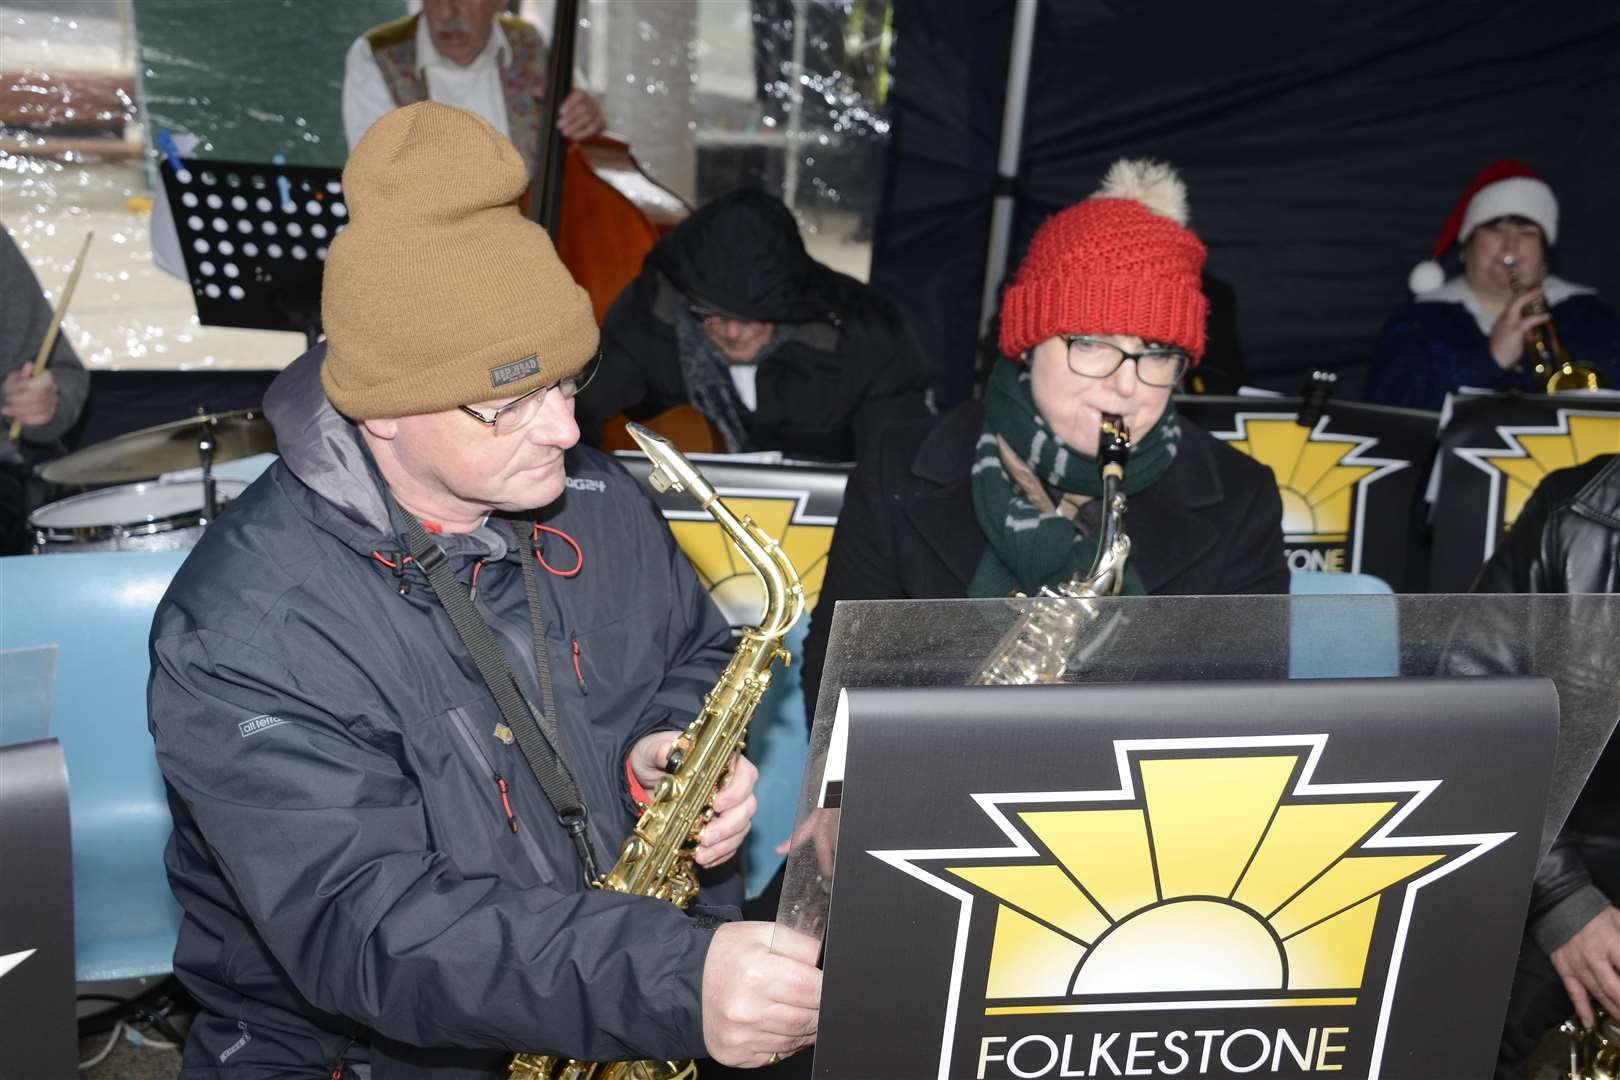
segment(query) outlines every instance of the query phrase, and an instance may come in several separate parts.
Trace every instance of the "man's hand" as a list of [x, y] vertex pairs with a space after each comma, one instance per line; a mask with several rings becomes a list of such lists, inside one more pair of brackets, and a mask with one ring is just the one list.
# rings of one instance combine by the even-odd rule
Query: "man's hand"
[[[743, 756], [734, 755], [732, 772], [716, 792], [713, 801], [714, 817], [703, 826], [694, 858], [699, 866], [708, 867], [720, 864], [733, 856], [739, 849], [750, 828], [758, 804], [753, 793], [758, 777], [757, 768]], [[630, 766], [640, 784], [650, 792], [666, 773], [669, 754], [679, 732], [663, 731], [646, 736], [636, 743], [630, 754]]]
[[558, 111], [557, 128], [560, 134], [569, 139], [585, 139], [601, 133], [606, 125], [599, 104], [586, 92], [575, 89], [564, 98]]
[[775, 849], [775, 854], [788, 855], [806, 843], [811, 844], [817, 860], [818, 873], [824, 881], [830, 881], [834, 874], [839, 818], [839, 810], [816, 808], [809, 813], [790, 838]]
[[818, 943], [812, 938], [778, 932], [780, 952], [771, 949], [774, 924], [762, 922], [740, 922], [723, 925], [715, 933], [706, 956], [702, 984], [704, 1042], [711, 1057], [725, 1065], [742, 1068], [758, 1067], [772, 1063], [774, 1054], [783, 1058], [813, 1043], [817, 1031], [822, 974], [814, 965]]
[[1551, 318], [1550, 313], [1542, 311], [1538, 314], [1527, 314], [1525, 310], [1543, 299], [1543, 291], [1538, 287], [1524, 293], [1510, 301], [1503, 309], [1492, 330], [1489, 343], [1490, 352], [1496, 364], [1503, 370], [1508, 370], [1518, 363], [1525, 351], [1524, 335], [1529, 329], [1547, 323]]
[[3, 399], [0, 410], [7, 419], [19, 422], [25, 427], [37, 427], [48, 423], [55, 414], [58, 403], [58, 390], [49, 368], [36, 376], [30, 374], [28, 368], [24, 366], [6, 376], [0, 389]]
[[1612, 905], [1602, 911], [1568, 941], [1552, 952], [1550, 959], [1574, 1005], [1582, 1024], [1589, 1029], [1596, 1020], [1591, 1000], [1596, 1000], [1610, 1016], [1620, 1017], [1620, 910]]

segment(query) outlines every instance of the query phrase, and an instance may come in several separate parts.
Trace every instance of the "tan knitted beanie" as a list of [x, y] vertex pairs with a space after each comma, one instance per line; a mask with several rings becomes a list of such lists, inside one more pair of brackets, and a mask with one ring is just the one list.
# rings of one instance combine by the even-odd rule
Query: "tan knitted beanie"
[[322, 380], [333, 406], [352, 419], [395, 417], [514, 397], [578, 372], [598, 348], [598, 332], [590, 299], [561, 263], [545, 230], [522, 215], [515, 204], [529, 182], [523, 163], [512, 144], [475, 113], [425, 101], [390, 112], [372, 126], [349, 159], [342, 176], [350, 223], [331, 245], [325, 270], [321, 311], [328, 340]]

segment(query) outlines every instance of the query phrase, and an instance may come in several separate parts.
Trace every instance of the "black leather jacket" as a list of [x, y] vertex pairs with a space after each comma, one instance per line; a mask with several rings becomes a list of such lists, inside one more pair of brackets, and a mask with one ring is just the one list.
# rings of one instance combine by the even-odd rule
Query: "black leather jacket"
[[[1473, 586], [1475, 592], [1620, 594], [1620, 455], [1609, 455], [1549, 475], [1531, 496], [1510, 533], [1481, 571]], [[1603, 908], [1620, 900], [1611, 884], [1620, 877], [1620, 745], [1611, 737], [1568, 821], [1536, 872], [1530, 911], [1531, 932], [1548, 953], [1569, 939]], [[1579, 606], [1571, 609], [1578, 623], [1589, 613], [1593, 624], [1572, 626], [1565, 669], [1577, 693], [1587, 688], [1612, 705], [1615, 685], [1620, 679], [1613, 657], [1613, 642], [1620, 629], [1614, 623], [1612, 603], [1586, 611]], [[1593, 882], [1594, 871], [1612, 886], [1607, 893]], [[1582, 654], [1582, 641], [1598, 646]]]

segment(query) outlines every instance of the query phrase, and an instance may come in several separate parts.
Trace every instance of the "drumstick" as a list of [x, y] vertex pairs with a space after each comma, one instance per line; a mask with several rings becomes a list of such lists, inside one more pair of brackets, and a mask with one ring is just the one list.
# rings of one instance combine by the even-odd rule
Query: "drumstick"
[[[44, 371], [58, 335], [61, 322], [84, 264], [87, 252], [94, 235], [93, 229], [86, 235], [75, 263], [59, 300], [37, 354], [31, 366], [30, 377], [36, 377]], [[21, 420], [12, 420], [9, 432], [9, 439], [15, 442], [19, 438], [22, 426]]]

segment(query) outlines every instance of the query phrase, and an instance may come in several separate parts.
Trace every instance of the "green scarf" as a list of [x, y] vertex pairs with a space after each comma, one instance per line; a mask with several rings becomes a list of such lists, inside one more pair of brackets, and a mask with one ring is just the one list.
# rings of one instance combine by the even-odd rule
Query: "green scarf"
[[[1000, 458], [998, 439], [1041, 480], [1065, 493], [1099, 498], [1103, 490], [1097, 459], [1085, 456], [1062, 441], [1037, 410], [1026, 365], [1004, 360], [998, 363], [985, 392], [986, 416], [972, 471], [972, 490], [976, 520], [989, 542], [968, 589], [968, 597], [1007, 596], [1019, 591], [1031, 595], [1044, 586], [1053, 587], [1089, 570], [1096, 554], [1100, 529], [1082, 536], [1071, 519], [1057, 508], [1043, 509], [1030, 500], [1009, 475]], [[1174, 461], [1182, 434], [1179, 419], [1172, 404], [1146, 436], [1135, 436], [1123, 488], [1129, 497], [1154, 484]], [[1128, 562], [1121, 592], [1141, 596], [1145, 591], [1134, 566]]]

